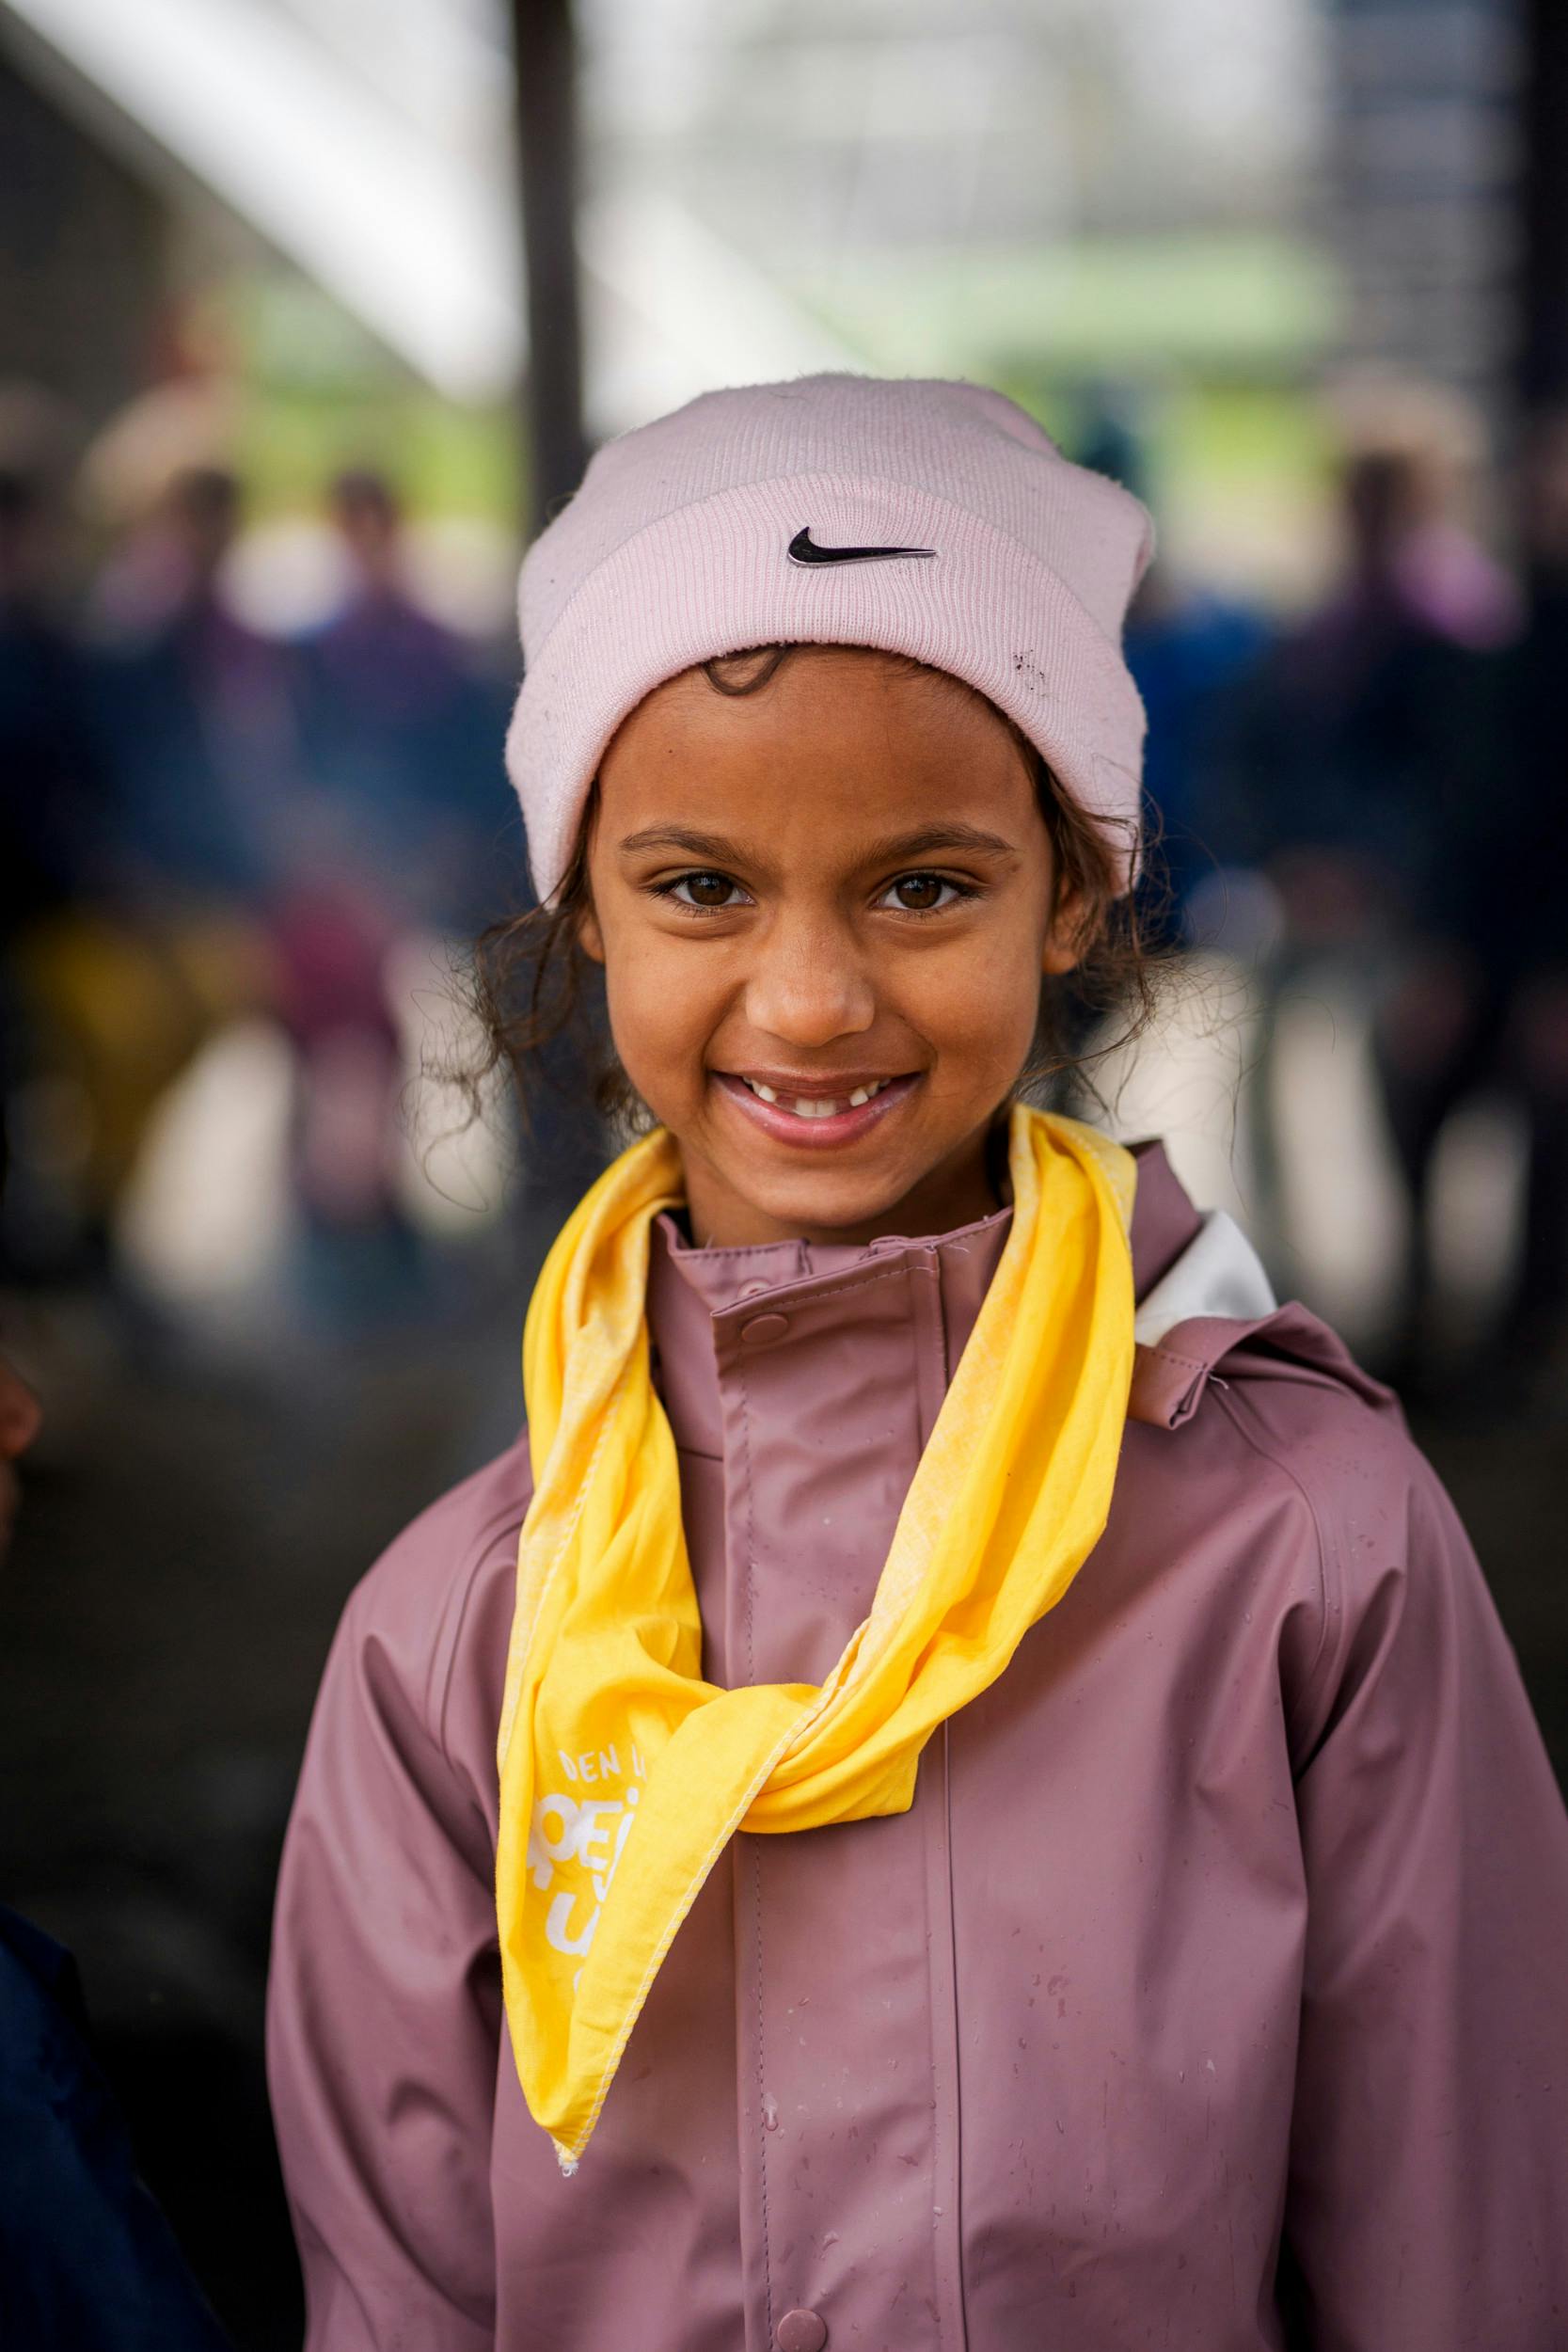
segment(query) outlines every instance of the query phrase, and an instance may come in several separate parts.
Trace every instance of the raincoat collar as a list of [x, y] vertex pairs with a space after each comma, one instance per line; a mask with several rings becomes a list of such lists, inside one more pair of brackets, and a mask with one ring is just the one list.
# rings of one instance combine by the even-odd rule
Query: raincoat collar
[[[1131, 1231], [1138, 1340], [1128, 1418], [1171, 1430], [1193, 1416], [1212, 1375], [1241, 1349], [1257, 1359], [1251, 1369], [1312, 1366], [1377, 1404], [1392, 1403], [1391, 1392], [1360, 1370], [1337, 1336], [1295, 1301], [1277, 1305], [1262, 1263], [1234, 1220], [1222, 1211], [1199, 1212], [1172, 1167], [1162, 1140], [1148, 1138], [1130, 1144], [1139, 1170]], [[722, 1454], [722, 1421], [716, 1348], [752, 1315], [828, 1301], [849, 1275], [880, 1258], [901, 1261], [918, 1279], [936, 1282], [948, 1376], [969, 1335], [1006, 1241], [1012, 1212], [1005, 1207], [983, 1219], [939, 1236], [885, 1236], [868, 1245], [816, 1245], [795, 1241], [731, 1248], [694, 1248], [672, 1216], [657, 1219], [652, 1237], [648, 1308], [660, 1388], [679, 1445], [698, 1454]], [[845, 1294], [844, 1313], [853, 1318], [852, 1295]]]

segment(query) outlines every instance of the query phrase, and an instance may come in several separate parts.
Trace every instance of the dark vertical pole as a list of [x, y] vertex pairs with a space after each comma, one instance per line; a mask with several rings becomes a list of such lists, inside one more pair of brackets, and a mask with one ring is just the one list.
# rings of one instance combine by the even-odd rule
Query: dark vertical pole
[[1519, 401], [1527, 415], [1568, 401], [1568, 10], [1560, 0], [1524, 0], [1526, 51], [1521, 80], [1522, 185], [1522, 328], [1519, 356]]
[[582, 417], [580, 307], [575, 232], [578, 183], [577, 58], [572, 0], [511, 0], [519, 173], [527, 281], [528, 363], [525, 405], [531, 460], [527, 523], [531, 534], [578, 485], [587, 454]]

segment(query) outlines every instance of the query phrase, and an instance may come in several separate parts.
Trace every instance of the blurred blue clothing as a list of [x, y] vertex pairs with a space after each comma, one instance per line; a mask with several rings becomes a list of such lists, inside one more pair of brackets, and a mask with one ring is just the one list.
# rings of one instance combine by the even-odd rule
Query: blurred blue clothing
[[74, 1964], [68, 1953], [19, 1915], [0, 1905], [0, 2344], [18, 2352], [230, 2352], [228, 2338], [206, 2304], [161, 2210], [136, 2173], [125, 2123], [91, 2048]]
[[385, 589], [366, 589], [296, 647], [300, 753], [304, 771], [331, 818], [335, 848], [349, 870], [377, 889], [390, 913], [461, 934], [510, 910], [523, 850], [520, 818], [503, 769], [502, 747], [511, 700], [511, 683], [484, 675], [457, 639], [402, 596]]
[[1493, 758], [1493, 675], [1500, 656], [1458, 642], [1410, 603], [1395, 580], [1365, 577], [1349, 579], [1319, 611], [1283, 635], [1248, 675], [1238, 723], [1217, 771], [1212, 831], [1226, 841], [1229, 862], [1266, 865], [1297, 851], [1326, 852], [1354, 861], [1381, 898], [1388, 926], [1449, 935], [1459, 918], [1468, 845]]
[[1176, 603], [1151, 612], [1135, 607], [1124, 628], [1124, 654], [1144, 703], [1148, 723], [1144, 769], [1145, 789], [1163, 819], [1161, 853], [1171, 890], [1171, 921], [1179, 930], [1180, 910], [1194, 887], [1226, 859], [1230, 844], [1212, 836], [1213, 813], [1211, 782], [1238, 683], [1249, 674], [1272, 641], [1271, 624], [1260, 614], [1210, 592], [1183, 591]]
[[143, 881], [253, 905], [266, 896], [289, 852], [296, 799], [288, 667], [283, 650], [236, 621], [212, 596], [202, 593], [153, 626], [91, 650], [88, 715], [112, 802], [119, 850], [127, 871]]

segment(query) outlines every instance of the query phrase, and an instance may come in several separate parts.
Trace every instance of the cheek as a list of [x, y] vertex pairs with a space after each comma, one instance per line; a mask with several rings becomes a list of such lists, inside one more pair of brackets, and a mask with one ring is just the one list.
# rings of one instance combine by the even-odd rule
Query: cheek
[[954, 1068], [972, 1067], [976, 1084], [986, 1084], [1005, 1065], [1008, 1083], [1027, 1053], [1036, 1030], [1042, 980], [1043, 940], [1030, 924], [1021, 921], [987, 928], [944, 955], [929, 957], [911, 980], [911, 1009], [918, 996], [920, 1025], [934, 1044], [953, 1058]]
[[693, 952], [694, 943], [670, 939], [639, 928], [609, 925], [605, 934], [605, 980], [610, 1023], [617, 1055], [633, 1085], [652, 1102], [655, 1093], [701, 1078], [703, 1052], [717, 1017], [714, 959]]

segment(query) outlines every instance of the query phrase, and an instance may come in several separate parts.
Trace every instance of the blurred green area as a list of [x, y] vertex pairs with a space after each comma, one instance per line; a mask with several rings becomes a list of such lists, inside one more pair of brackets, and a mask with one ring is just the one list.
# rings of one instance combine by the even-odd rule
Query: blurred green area
[[891, 267], [886, 252], [846, 256], [827, 281], [797, 282], [793, 290], [850, 342], [866, 348], [887, 369], [911, 373], [929, 363], [935, 342], [991, 368], [1042, 365], [1077, 372], [1164, 365], [1219, 373], [1280, 374], [1329, 344], [1337, 321], [1334, 274], [1316, 249], [1300, 240], [1264, 232], [1093, 239], [1045, 246], [921, 248], [904, 267]]
[[395, 480], [412, 512], [481, 516], [508, 524], [520, 509], [524, 463], [519, 409], [502, 402], [479, 408], [459, 405], [421, 384], [325, 294], [301, 278], [280, 270], [234, 278], [215, 298], [222, 334], [241, 391], [236, 462], [249, 488], [252, 512], [259, 518], [314, 503], [335, 472], [349, 464], [381, 469]]

